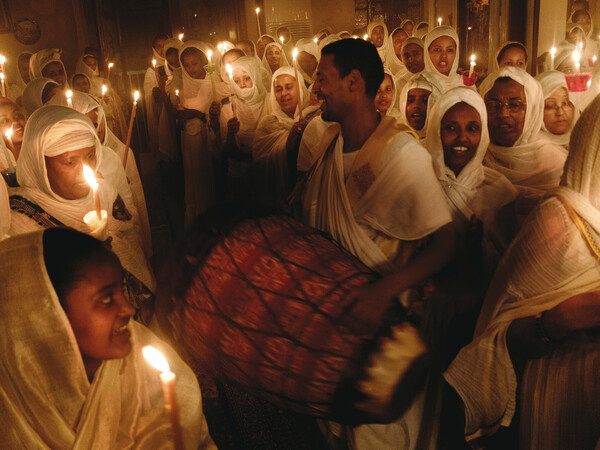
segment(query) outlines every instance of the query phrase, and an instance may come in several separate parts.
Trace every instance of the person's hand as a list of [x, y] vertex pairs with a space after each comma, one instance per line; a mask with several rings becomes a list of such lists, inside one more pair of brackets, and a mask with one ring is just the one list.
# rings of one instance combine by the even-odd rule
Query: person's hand
[[194, 109], [183, 108], [178, 110], [175, 113], [177, 119], [180, 120], [188, 120], [201, 117], [201, 113], [198, 111]]
[[218, 121], [220, 115], [221, 107], [220, 103], [216, 102], [212, 102], [210, 106], [209, 112], [209, 116], [211, 121]]
[[158, 84], [160, 91], [165, 92], [165, 87], [167, 79], [168, 81], [168, 77], [167, 75], [163, 75], [158, 78]]
[[302, 135], [305, 129], [308, 124], [307, 120], [303, 118], [297, 122], [293, 125], [290, 131], [290, 138], [294, 138], [297, 139], [301, 138]]
[[228, 121], [227, 125], [228, 131], [228, 135], [233, 136], [238, 133], [238, 132], [240, 128], [240, 124], [239, 120], [235, 117], [234, 117]]
[[593, 291], [591, 292], [586, 292], [572, 296], [545, 313], [544, 318], [547, 328], [552, 327], [552, 323], [565, 333], [582, 330], [590, 329], [600, 327], [600, 291]]

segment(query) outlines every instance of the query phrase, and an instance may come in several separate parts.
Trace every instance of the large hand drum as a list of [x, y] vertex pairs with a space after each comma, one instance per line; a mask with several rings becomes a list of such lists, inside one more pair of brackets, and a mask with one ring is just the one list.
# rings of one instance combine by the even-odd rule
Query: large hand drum
[[388, 422], [398, 417], [419, 390], [425, 377], [425, 347], [415, 327], [399, 316], [382, 318], [381, 326], [362, 327], [359, 333], [352, 329], [350, 292], [357, 287], [376, 280], [376, 276], [355, 258], [317, 231], [288, 217], [272, 216], [241, 220], [225, 229], [199, 225], [188, 238], [186, 261], [171, 264], [168, 284], [175, 285], [184, 273], [184, 282], [160, 295], [157, 313], [162, 326], [191, 365], [201, 365], [217, 377], [237, 384], [251, 392], [297, 412], [347, 423]]

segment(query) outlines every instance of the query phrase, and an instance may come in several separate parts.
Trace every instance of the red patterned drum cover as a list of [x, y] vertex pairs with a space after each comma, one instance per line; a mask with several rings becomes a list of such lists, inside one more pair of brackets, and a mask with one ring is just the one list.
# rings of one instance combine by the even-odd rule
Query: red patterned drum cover
[[[240, 385], [249, 391], [298, 412], [348, 423], [391, 420], [403, 412], [391, 404], [418, 391], [423, 364], [412, 364], [401, 372], [419, 372], [412, 382], [402, 387], [409, 392], [386, 391], [378, 382], [369, 384], [370, 372], [378, 364], [377, 347], [393, 345], [394, 334], [406, 328], [419, 342], [409, 353], [417, 351], [419, 361], [423, 360], [424, 348], [415, 328], [408, 324], [388, 326], [383, 336], [379, 328], [354, 332], [345, 321], [353, 304], [348, 299], [348, 293], [357, 287], [375, 280], [376, 276], [358, 260], [316, 230], [284, 215], [241, 220], [224, 234], [215, 231], [210, 243], [187, 251], [192, 276], [183, 288], [170, 290], [165, 306], [164, 294], [159, 296], [158, 314], [163, 314], [162, 324], [183, 355], [193, 366], [199, 364], [220, 378]], [[414, 345], [402, 335], [403, 345]], [[403, 378], [393, 382], [395, 387], [402, 385]], [[170, 270], [179, 270], [176, 263]], [[205, 229], [200, 234], [209, 235]]]

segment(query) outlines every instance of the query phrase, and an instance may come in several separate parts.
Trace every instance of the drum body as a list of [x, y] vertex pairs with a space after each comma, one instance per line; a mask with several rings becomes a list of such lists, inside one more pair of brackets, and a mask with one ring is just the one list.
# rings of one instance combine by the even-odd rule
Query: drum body
[[[238, 384], [251, 392], [297, 412], [344, 422], [387, 421], [393, 418], [349, 411], [361, 401], [368, 411], [373, 406], [357, 388], [373, 363], [374, 346], [380, 339], [389, 340], [389, 333], [382, 337], [380, 327], [356, 333], [348, 324], [347, 318], [353, 303], [347, 295], [355, 288], [376, 280], [376, 275], [351, 255], [316, 230], [285, 216], [269, 216], [242, 220], [212, 244], [209, 250], [195, 261], [193, 275], [181, 298], [171, 295], [169, 308], [166, 313], [168, 333], [185, 358], [195, 365], [199, 363], [217, 377]], [[391, 407], [393, 392], [386, 396], [384, 409]], [[410, 385], [412, 392], [418, 387]], [[419, 358], [425, 350], [420, 349]]]

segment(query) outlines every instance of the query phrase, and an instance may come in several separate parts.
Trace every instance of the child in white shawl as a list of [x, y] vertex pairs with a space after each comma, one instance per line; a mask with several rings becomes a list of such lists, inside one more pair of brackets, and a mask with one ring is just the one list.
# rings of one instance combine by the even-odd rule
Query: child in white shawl
[[439, 74], [444, 86], [444, 91], [458, 86], [463, 85], [462, 77], [457, 71], [459, 60], [459, 39], [455, 29], [449, 26], [441, 26], [435, 28], [428, 33], [425, 38], [424, 52], [425, 70]]
[[6, 325], [0, 339], [1, 357], [0, 379], [5, 380], [0, 389], [0, 417], [3, 446], [10, 448], [50, 448], [63, 450], [77, 448], [173, 448], [173, 438], [158, 371], [143, 359], [142, 348], [150, 344], [165, 356], [173, 373], [177, 376], [176, 390], [181, 423], [183, 445], [187, 448], [215, 449], [202, 412], [201, 392], [194, 374], [173, 349], [144, 326], [130, 319], [134, 311], [124, 298], [120, 276], [121, 267], [114, 254], [90, 237], [71, 230], [53, 229], [21, 235], [6, 241], [0, 248], [2, 291], [0, 295], [0, 313]]
[[390, 69], [386, 67], [384, 70], [384, 79], [377, 92], [375, 99], [375, 107], [383, 116], [400, 117], [400, 112], [396, 109], [397, 89], [396, 83], [393, 75]]
[[[82, 161], [89, 161], [89, 167], [102, 167], [103, 150], [91, 121], [85, 116], [71, 108], [55, 105], [42, 107], [29, 118], [17, 167], [17, 176], [20, 186], [11, 197], [11, 223], [10, 234], [14, 236], [44, 228], [69, 227], [88, 234], [98, 232], [84, 222], [85, 213], [95, 210], [93, 195], [83, 178]], [[140, 244], [138, 231], [126, 206], [109, 183], [102, 179], [97, 179], [101, 207], [108, 212], [107, 235], [111, 238], [111, 245], [126, 270], [126, 284], [130, 301], [147, 312], [152, 292], [155, 288], [155, 280]], [[69, 167], [61, 171], [48, 169], [50, 164], [54, 167]]]
[[262, 59], [263, 68], [271, 75], [277, 70], [282, 67], [290, 67], [288, 60], [284, 52], [280, 43], [276, 42], [273, 42], [266, 45], [265, 48], [264, 55]]
[[598, 247], [600, 232], [600, 185], [597, 173], [600, 162], [600, 99], [596, 98], [577, 123], [572, 135], [569, 155], [560, 186], [533, 211], [502, 260], [487, 293], [472, 343], [462, 349], [445, 374], [445, 378], [458, 393], [464, 403], [466, 440], [479, 447], [486, 445], [484, 439], [519, 419], [519, 442], [505, 443], [504, 448], [543, 449], [597, 449], [600, 436], [600, 385], [597, 380], [600, 369], [600, 317], [598, 295], [600, 288], [600, 267]]
[[405, 84], [400, 93], [398, 101], [399, 121], [409, 125], [417, 134], [422, 141], [426, 135], [429, 112], [437, 100], [441, 95], [444, 89], [440, 78], [434, 73], [425, 71], [412, 76]]
[[567, 149], [572, 131], [579, 116], [579, 110], [574, 106], [572, 98], [567, 86], [564, 74], [558, 71], [553, 70], [545, 72], [536, 76], [535, 79], [541, 84], [544, 98], [544, 119], [540, 136]]
[[389, 51], [390, 44], [388, 40], [388, 31], [387, 27], [384, 22], [378, 21], [370, 22], [367, 28], [367, 33], [369, 41], [376, 47], [380, 57], [385, 66]]
[[32, 55], [29, 62], [31, 80], [42, 78], [49, 78], [56, 82], [60, 88], [65, 90], [69, 89], [66, 71], [64, 64], [61, 59], [62, 50], [55, 48], [51, 49], [43, 49]]
[[85, 74], [90, 81], [90, 94], [91, 94], [99, 98], [102, 93], [102, 85], [105, 84], [105, 80], [100, 75], [100, 73], [95, 55], [89, 53], [85, 53], [77, 60], [76, 67], [76, 72]]
[[[252, 156], [257, 166], [259, 198], [263, 203], [276, 204], [284, 199], [293, 187], [292, 180], [295, 173], [295, 167], [290, 167], [290, 162], [293, 158], [293, 166], [297, 159], [297, 149], [305, 127], [318, 110], [319, 106], [304, 107], [308, 101], [308, 96], [301, 74], [296, 81], [292, 67], [282, 67], [275, 72], [269, 100], [271, 109], [271, 114], [265, 116], [260, 120], [255, 135], [252, 152]], [[304, 118], [300, 121], [300, 109]]]
[[542, 126], [544, 106], [542, 89], [539, 83], [524, 70], [513, 67], [504, 67], [489, 75], [480, 86], [480, 93], [485, 100], [488, 113], [488, 126], [491, 140], [485, 160], [485, 165], [502, 173], [514, 184], [518, 191], [517, 212], [521, 220], [529, 213], [545, 193], [558, 185], [567, 153], [564, 148], [541, 138], [539, 132]]

